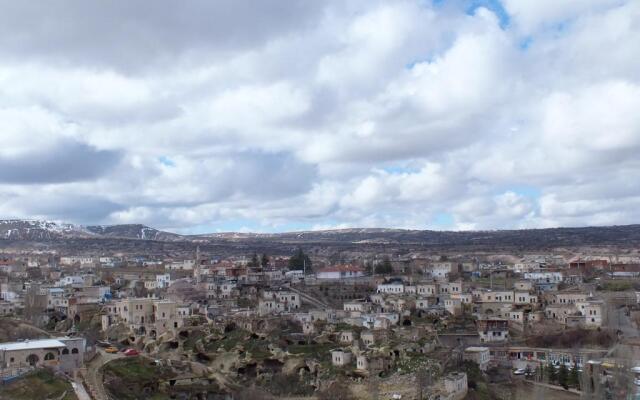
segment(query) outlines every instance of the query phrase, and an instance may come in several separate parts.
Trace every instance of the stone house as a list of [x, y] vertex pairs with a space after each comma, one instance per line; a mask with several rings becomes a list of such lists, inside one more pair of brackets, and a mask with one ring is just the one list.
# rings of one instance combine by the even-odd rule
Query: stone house
[[346, 366], [350, 364], [352, 360], [352, 353], [346, 350], [340, 349], [336, 349], [331, 351], [332, 361], [332, 365], [338, 367], [342, 367]]
[[52, 339], [26, 340], [21, 342], [5, 343], [0, 343], [0, 364], [3, 370], [10, 372], [29, 367], [48, 367], [61, 372], [70, 373], [83, 366], [86, 343], [84, 338], [78, 337], [73, 338], [65, 337]]

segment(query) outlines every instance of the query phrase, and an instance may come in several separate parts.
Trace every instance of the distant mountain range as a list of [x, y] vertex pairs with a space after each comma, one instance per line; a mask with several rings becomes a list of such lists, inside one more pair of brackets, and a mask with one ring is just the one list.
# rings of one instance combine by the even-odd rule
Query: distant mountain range
[[0, 220], [0, 239], [16, 240], [39, 241], [79, 238], [112, 238], [133, 239], [167, 241], [186, 240], [180, 235], [162, 231], [139, 224], [105, 225], [88, 226], [39, 220]]
[[0, 220], [0, 239], [15, 241], [54, 241], [68, 239], [124, 239], [165, 242], [180, 242], [273, 243], [298, 244], [311, 243], [326, 244], [381, 245], [408, 244], [422, 246], [510, 246], [522, 248], [592, 245], [617, 245], [628, 247], [640, 245], [640, 225], [591, 227], [480, 231], [443, 231], [371, 228], [294, 232], [266, 234], [252, 233], [217, 233], [197, 235], [183, 235], [162, 231], [139, 224], [107, 225], [88, 226], [37, 220]]

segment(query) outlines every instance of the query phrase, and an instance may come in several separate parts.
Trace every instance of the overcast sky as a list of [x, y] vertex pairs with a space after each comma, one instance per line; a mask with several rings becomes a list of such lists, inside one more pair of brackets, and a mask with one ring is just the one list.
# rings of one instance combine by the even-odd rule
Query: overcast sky
[[226, 231], [282, 231], [351, 227], [388, 227], [428, 229], [482, 229], [640, 223], [640, 1], [635, 0], [307, 1], [260, 0], [196, 1], [0, 1], [0, 218], [40, 218], [84, 224], [142, 223], [182, 233]]

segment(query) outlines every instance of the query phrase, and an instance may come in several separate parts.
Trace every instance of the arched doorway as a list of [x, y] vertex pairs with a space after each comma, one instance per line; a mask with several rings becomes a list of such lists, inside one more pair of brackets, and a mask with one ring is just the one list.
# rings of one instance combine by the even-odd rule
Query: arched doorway
[[38, 363], [39, 359], [39, 357], [35, 354], [29, 354], [31, 355], [27, 356], [26, 361], [29, 365], [34, 366]]
[[52, 353], [50, 352], [45, 355], [44, 360], [47, 361], [55, 360], [55, 355]]

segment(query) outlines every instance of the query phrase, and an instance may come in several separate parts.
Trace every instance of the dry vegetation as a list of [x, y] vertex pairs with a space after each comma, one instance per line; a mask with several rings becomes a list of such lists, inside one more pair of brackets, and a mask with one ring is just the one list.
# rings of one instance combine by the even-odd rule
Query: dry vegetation
[[560, 348], [589, 347], [597, 347], [606, 348], [611, 346], [616, 342], [615, 334], [607, 330], [572, 329], [556, 333], [544, 334], [526, 338], [526, 343], [528, 346], [539, 347]]

